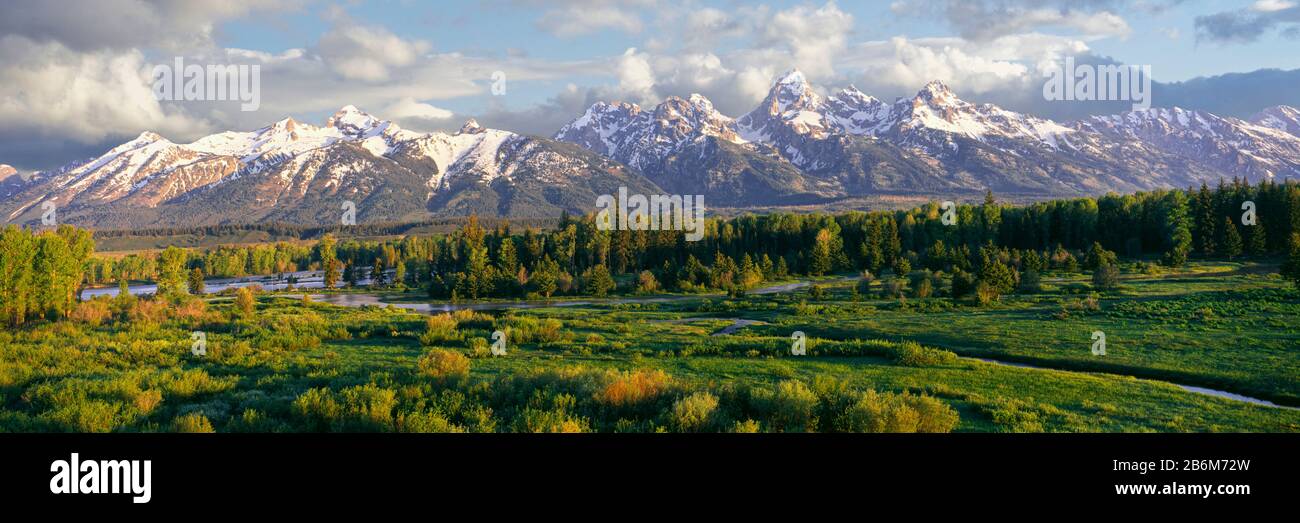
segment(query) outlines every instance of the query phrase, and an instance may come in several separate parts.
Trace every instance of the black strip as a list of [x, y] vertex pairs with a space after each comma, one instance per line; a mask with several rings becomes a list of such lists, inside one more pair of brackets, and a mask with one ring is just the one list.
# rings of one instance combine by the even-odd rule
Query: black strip
[[[725, 504], [712, 509], [741, 513], [814, 504], [821, 510], [842, 505], [848, 509], [866, 501], [929, 509], [952, 503], [982, 503], [983, 510], [1011, 511], [1027, 502], [1066, 505], [1073, 511], [1103, 511], [1115, 506], [1191, 509], [1277, 505], [1295, 497], [1296, 436], [1285, 434], [1138, 434], [768, 435], [500, 435], [260, 434], [187, 435], [175, 434], [0, 434], [0, 457], [4, 464], [0, 490], [3, 506], [34, 505], [46, 509], [85, 508], [127, 513], [188, 514], [203, 506], [221, 506], [221, 512], [267, 505], [302, 514], [364, 507], [498, 507], [503, 503], [522, 508], [526, 502], [582, 507], [611, 502], [658, 512], [666, 500], [686, 500], [703, 496]], [[130, 495], [51, 494], [51, 462], [67, 460], [74, 451], [83, 459], [151, 459], [151, 502], [133, 505]], [[1117, 496], [1114, 484], [1171, 484], [1250, 484], [1250, 496]], [[1251, 460], [1248, 471], [1115, 472], [1113, 460], [1157, 462], [1161, 460]]]

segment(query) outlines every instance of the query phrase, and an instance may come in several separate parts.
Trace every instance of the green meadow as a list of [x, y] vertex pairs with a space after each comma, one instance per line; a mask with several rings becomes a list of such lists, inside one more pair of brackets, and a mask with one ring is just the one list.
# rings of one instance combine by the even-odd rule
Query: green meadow
[[[270, 293], [235, 292], [173, 304], [133, 298], [96, 299], [103, 312], [0, 332], [0, 430], [106, 432], [194, 431], [621, 432], [767, 431], [922, 432], [1290, 432], [1300, 430], [1300, 411], [1264, 406], [1187, 391], [1169, 382], [1216, 389], [1299, 406], [1297, 351], [1300, 345], [1300, 296], [1281, 279], [1251, 264], [1218, 262], [1161, 274], [1126, 273], [1117, 290], [1089, 293], [1084, 275], [1048, 277], [1038, 293], [1009, 295], [985, 306], [948, 297], [885, 297], [853, 278], [825, 277], [814, 285], [773, 294], [682, 294], [596, 299], [585, 305], [503, 309], [430, 316], [393, 307], [349, 308]], [[1091, 331], [1106, 332], [1106, 355], [1093, 355]], [[408, 303], [420, 300], [414, 293], [390, 293], [383, 298]], [[804, 355], [792, 355], [796, 330], [805, 334]], [[505, 333], [504, 355], [493, 354], [493, 334]], [[971, 357], [1022, 363], [1044, 368], [1027, 368], [979, 361]], [[204, 333], [203, 355], [195, 355], [195, 331]]]

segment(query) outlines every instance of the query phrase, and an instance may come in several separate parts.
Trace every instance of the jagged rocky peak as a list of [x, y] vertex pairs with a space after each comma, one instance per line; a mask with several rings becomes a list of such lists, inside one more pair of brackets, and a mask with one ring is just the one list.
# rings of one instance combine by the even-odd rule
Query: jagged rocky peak
[[860, 104], [872, 104], [881, 102], [878, 99], [863, 92], [853, 85], [851, 85], [835, 93], [834, 99], [843, 102], [852, 102]]
[[458, 133], [463, 135], [468, 134], [480, 134], [486, 132], [486, 129], [479, 124], [475, 119], [469, 119], [461, 128]]
[[957, 97], [949, 87], [943, 82], [939, 80], [933, 80], [925, 85], [912, 100], [911, 106], [915, 107], [928, 106], [935, 108], [952, 109], [972, 105]]
[[581, 122], [598, 119], [609, 116], [632, 116], [641, 112], [641, 108], [637, 104], [619, 101], [611, 102], [600, 101], [592, 105], [581, 118], [576, 121]]
[[738, 137], [732, 127], [732, 120], [715, 109], [711, 101], [699, 94], [692, 94], [686, 99], [674, 96], [666, 99], [654, 108], [653, 123], [658, 133], [671, 129], [673, 134], [686, 138], [700, 135], [721, 137], [730, 141], [737, 141]]
[[803, 73], [796, 68], [788, 72], [775, 83], [764, 102], [764, 106], [770, 115], [777, 115], [792, 110], [814, 110], [821, 102], [820, 98], [814, 90]]
[[717, 113], [710, 99], [701, 94], [697, 93], [693, 93], [688, 97], [688, 101], [695, 107], [702, 111], [709, 113]]
[[713, 103], [701, 94], [692, 94], [686, 99], [676, 96], [668, 97], [655, 108], [656, 119], [668, 119], [685, 118], [694, 122], [705, 121], [725, 121], [729, 119], [714, 109]]

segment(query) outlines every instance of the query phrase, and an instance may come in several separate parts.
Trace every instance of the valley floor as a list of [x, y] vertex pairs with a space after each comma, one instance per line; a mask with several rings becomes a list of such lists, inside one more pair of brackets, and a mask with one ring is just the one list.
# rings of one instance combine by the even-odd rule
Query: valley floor
[[[860, 431], [1105, 432], [1300, 431], [1300, 373], [1300, 294], [1270, 272], [1249, 264], [1198, 263], [1182, 273], [1126, 276], [1120, 289], [1091, 298], [1084, 275], [1049, 276], [1041, 293], [1009, 296], [986, 308], [949, 298], [895, 299], [850, 292], [856, 281], [838, 276], [741, 297], [682, 295], [641, 298], [579, 299], [525, 308], [501, 304], [434, 317], [393, 306], [344, 306], [272, 294], [261, 294], [252, 317], [240, 317], [227, 296], [172, 312], [135, 312], [130, 320], [41, 324], [0, 333], [0, 430], [9, 431], [755, 431]], [[1277, 403], [1280, 408], [1190, 391], [1180, 385], [1212, 389]], [[493, 332], [506, 333], [505, 355], [492, 355]], [[806, 335], [806, 355], [791, 355], [796, 331]], [[1105, 355], [1093, 355], [1093, 331], [1105, 333]], [[380, 295], [375, 298], [411, 306], [415, 295]], [[194, 332], [204, 333], [206, 355], [194, 356]], [[1033, 368], [985, 362], [980, 358], [1026, 364]]]

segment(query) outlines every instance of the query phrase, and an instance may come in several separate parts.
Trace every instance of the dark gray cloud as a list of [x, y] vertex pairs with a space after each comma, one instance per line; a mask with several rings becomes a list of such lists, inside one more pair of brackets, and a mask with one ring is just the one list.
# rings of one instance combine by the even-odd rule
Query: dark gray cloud
[[[1151, 99], [1153, 107], [1178, 107], [1205, 111], [1222, 116], [1248, 118], [1266, 108], [1278, 105], [1300, 106], [1300, 90], [1287, 87], [1300, 85], [1300, 70], [1263, 69], [1246, 73], [1235, 73], [1169, 83], [1153, 82]], [[993, 103], [1007, 109], [1065, 122], [1081, 119], [1093, 115], [1119, 114], [1131, 110], [1131, 102], [1116, 101], [1074, 102], [1044, 100], [1040, 84], [1024, 90], [1000, 90], [977, 96], [961, 96], [971, 102]], [[1079, 64], [1113, 64], [1119, 63], [1107, 57], [1091, 56], [1080, 56], [1075, 58]]]
[[29, 134], [25, 135], [17, 130], [0, 131], [0, 164], [8, 164], [22, 171], [37, 171], [54, 169], [76, 160], [96, 157], [132, 137], [114, 137], [98, 143], [88, 144], [77, 141], [48, 137], [34, 137]]
[[1277, 9], [1264, 10], [1253, 8], [1221, 12], [1209, 15], [1199, 16], [1195, 19], [1196, 32], [1198, 41], [1206, 41], [1220, 43], [1249, 43], [1257, 40], [1276, 29], [1284, 36], [1293, 38], [1300, 33], [1300, 6], [1292, 4], [1286, 7], [1281, 7], [1288, 4], [1277, 2], [1273, 2]]
[[[1050, 27], [1064, 28], [1089, 36], [1125, 36], [1131, 28], [1116, 12], [1125, 8], [1166, 9], [1171, 2], [1146, 2], [1138, 6], [1115, 0], [899, 0], [891, 6], [896, 14], [929, 17], [938, 14], [964, 38], [979, 41]], [[1172, 0], [1173, 4], [1183, 0]]]

